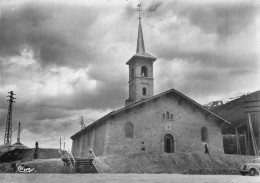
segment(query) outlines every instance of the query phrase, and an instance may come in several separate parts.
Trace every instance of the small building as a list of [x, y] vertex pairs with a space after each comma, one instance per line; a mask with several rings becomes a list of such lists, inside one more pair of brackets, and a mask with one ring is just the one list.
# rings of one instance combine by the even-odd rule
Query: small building
[[199, 104], [176, 90], [172, 89], [154, 96], [153, 81], [153, 63], [157, 59], [145, 51], [143, 35], [142, 31], [141, 20], [139, 19], [137, 46], [136, 54], [126, 63], [129, 67], [129, 97], [125, 102], [125, 107], [116, 111], [111, 112], [78, 132], [70, 137], [73, 141], [72, 146], [72, 154], [76, 157], [86, 157], [91, 148], [96, 156], [123, 154], [129, 152], [137, 153], [142, 152], [157, 152], [161, 153], [190, 152], [204, 152], [204, 145], [207, 144], [211, 152], [224, 153], [221, 127], [230, 122]]

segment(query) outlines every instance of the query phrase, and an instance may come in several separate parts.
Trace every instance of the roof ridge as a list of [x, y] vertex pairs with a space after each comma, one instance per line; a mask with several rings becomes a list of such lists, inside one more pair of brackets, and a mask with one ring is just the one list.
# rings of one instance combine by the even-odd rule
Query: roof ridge
[[138, 105], [151, 100], [158, 97], [166, 94], [172, 92], [174, 92], [188, 100], [196, 105], [201, 108], [210, 113], [216, 117], [220, 119], [229, 124], [231, 123], [226, 119], [222, 117], [214, 112], [206, 108], [202, 105], [193, 100], [180, 92], [172, 88], [168, 90], [156, 95], [149, 98], [147, 98], [141, 101], [136, 102], [128, 106], [120, 108], [121, 109], [115, 110], [114, 110], [106, 115], [100, 118], [83, 129], [78, 132], [72, 136], [70, 137], [72, 138], [76, 136], [82, 132], [83, 131], [100, 122], [110, 116], [116, 114], [120, 112]]

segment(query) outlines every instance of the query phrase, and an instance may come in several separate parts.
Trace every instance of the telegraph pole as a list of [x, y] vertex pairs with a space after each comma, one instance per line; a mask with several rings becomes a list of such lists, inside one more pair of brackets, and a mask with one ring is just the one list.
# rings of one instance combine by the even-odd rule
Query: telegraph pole
[[65, 150], [65, 136], [64, 139], [64, 145], [63, 150]]
[[12, 113], [13, 103], [15, 103], [15, 101], [13, 100], [17, 99], [12, 96], [17, 95], [12, 92], [14, 91], [7, 92], [11, 95], [6, 96], [9, 97], [9, 100], [6, 101], [9, 101], [8, 111], [7, 118], [6, 127], [4, 140], [4, 144], [7, 145], [11, 145], [12, 135]]
[[22, 143], [20, 141], [20, 133], [21, 127], [21, 123], [19, 121], [18, 127], [18, 131], [17, 140], [17, 144], [18, 144]]
[[60, 149], [62, 149], [61, 146], [61, 136], [60, 139]]
[[[245, 106], [244, 108], [248, 110], [244, 112], [247, 113], [248, 119], [247, 127], [248, 139], [247, 137], [248, 142], [247, 144], [249, 153], [250, 155], [250, 134], [251, 136], [252, 145], [254, 153], [255, 156], [259, 156], [259, 148], [258, 148], [255, 136], [255, 131], [254, 133], [251, 117], [251, 113], [256, 113], [260, 112], [260, 108], [259, 110], [260, 104], [259, 105], [260, 100], [258, 99], [254, 100], [250, 100], [243, 102], [249, 106]], [[259, 137], [260, 134], [259, 129], [255, 129]]]
[[81, 116], [81, 122], [80, 120], [81, 129], [84, 129], [85, 128], [84, 119], [83, 121], [83, 116]]

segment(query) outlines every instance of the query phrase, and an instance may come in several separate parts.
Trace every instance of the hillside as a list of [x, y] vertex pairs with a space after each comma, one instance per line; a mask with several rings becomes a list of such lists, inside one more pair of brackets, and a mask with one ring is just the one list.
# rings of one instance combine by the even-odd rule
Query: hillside
[[[235, 133], [231, 131], [236, 127], [237, 127], [241, 134], [242, 132], [246, 130], [246, 125], [248, 120], [247, 113], [244, 113], [250, 110], [260, 110], [260, 107], [246, 108], [245, 107], [251, 106], [260, 105], [260, 102], [249, 103], [245, 103], [246, 101], [259, 100], [260, 100], [260, 91], [257, 91], [250, 94], [242, 96], [242, 97], [236, 99], [222, 105], [217, 106], [212, 108], [211, 110], [216, 113], [230, 121], [233, 124], [228, 126], [224, 126], [223, 130], [224, 134], [229, 133]], [[259, 129], [259, 121], [260, 117], [259, 112], [253, 112], [255, 113], [251, 113], [252, 122], [254, 127], [254, 129]]]
[[[134, 154], [130, 153], [126, 154], [110, 156], [103, 156], [94, 158], [94, 163], [100, 174], [101, 173], [165, 173], [198, 174], [239, 174], [239, 168], [246, 163], [251, 162], [256, 157], [250, 156], [236, 155], [216, 154], [212, 154], [208, 155], [195, 153], [142, 153]], [[34, 161], [24, 162], [20, 164], [29, 166], [30, 168], [34, 168], [34, 173], [70, 173], [74, 172], [73, 169], [68, 170], [64, 168], [63, 162], [59, 159], [39, 159]], [[11, 172], [11, 168], [10, 163], [0, 163], [0, 173], [4, 173]]]
[[[19, 149], [17, 148], [10, 151], [0, 154], [0, 163], [3, 162], [17, 161], [18, 160], [23, 162], [24, 161], [30, 161], [34, 159], [34, 153], [35, 149], [31, 148], [27, 149]], [[47, 159], [56, 158], [60, 158], [60, 154], [58, 153], [58, 149], [51, 149], [39, 148], [38, 151], [38, 159]]]
[[195, 153], [156, 153], [146, 153], [132, 154], [128, 154], [113, 156], [105, 156], [97, 157], [94, 162], [100, 173], [173, 173], [196, 174], [239, 174], [239, 169], [244, 163], [248, 162], [252, 162], [254, 157], [250, 156], [237, 155], [215, 154], [208, 155]]

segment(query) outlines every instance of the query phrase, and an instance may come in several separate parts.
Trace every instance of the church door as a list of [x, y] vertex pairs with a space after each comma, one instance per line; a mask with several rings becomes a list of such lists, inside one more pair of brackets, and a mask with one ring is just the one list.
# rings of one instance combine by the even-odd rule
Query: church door
[[164, 137], [164, 152], [169, 153], [174, 153], [174, 139], [172, 135], [168, 134], [167, 133]]

